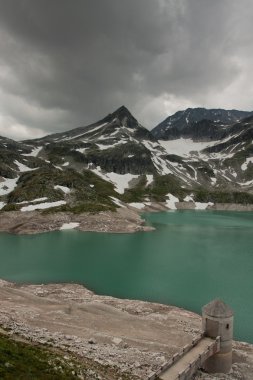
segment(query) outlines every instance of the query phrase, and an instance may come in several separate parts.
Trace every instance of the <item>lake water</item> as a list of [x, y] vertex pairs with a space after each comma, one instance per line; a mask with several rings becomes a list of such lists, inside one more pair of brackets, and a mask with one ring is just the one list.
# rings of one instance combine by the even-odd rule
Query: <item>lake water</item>
[[201, 313], [201, 307], [212, 299], [220, 297], [235, 310], [235, 335], [237, 339], [253, 342], [252, 316], [253, 312], [253, 213], [206, 211], [176, 211], [174, 212], [150, 213], [144, 215], [147, 223], [155, 227], [156, 231], [131, 234], [86, 233], [75, 231], [62, 231], [30, 236], [20, 236], [0, 234], [0, 278], [18, 282], [44, 283], [55, 282], [71, 282], [80, 283], [100, 294], [105, 294], [117, 297], [150, 300], [178, 306]]

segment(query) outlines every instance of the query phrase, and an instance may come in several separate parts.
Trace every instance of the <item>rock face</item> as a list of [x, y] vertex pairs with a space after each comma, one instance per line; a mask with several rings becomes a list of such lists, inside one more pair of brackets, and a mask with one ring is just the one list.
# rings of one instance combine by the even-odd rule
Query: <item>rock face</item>
[[[8, 334], [13, 337], [17, 335], [33, 343], [47, 344], [76, 355], [80, 358], [105, 365], [118, 371], [118, 378], [129, 373], [128, 379], [143, 379], [157, 369], [201, 333], [201, 317], [191, 312], [171, 306], [133, 300], [123, 300], [105, 296], [99, 296], [79, 285], [71, 284], [25, 285], [18, 285], [0, 280], [0, 300], [1, 304], [0, 319], [0, 324], [4, 329], [8, 329]], [[233, 365], [231, 373], [227, 375], [208, 375], [200, 372], [196, 375], [196, 379], [229, 379], [233, 380], [238, 379], [252, 380], [253, 366], [253, 346], [246, 343], [233, 342]]]
[[222, 130], [224, 126], [235, 124], [237, 122], [252, 115], [252, 112], [233, 110], [216, 109], [194, 108], [189, 108], [185, 110], [176, 112], [174, 115], [168, 117], [156, 126], [152, 131], [153, 135], [158, 139], [162, 139], [166, 140], [178, 138], [183, 136], [197, 138], [197, 131], [202, 131], [203, 135], [198, 137], [208, 137], [211, 139], [218, 135], [221, 139], [222, 131], [218, 133], [219, 129]]

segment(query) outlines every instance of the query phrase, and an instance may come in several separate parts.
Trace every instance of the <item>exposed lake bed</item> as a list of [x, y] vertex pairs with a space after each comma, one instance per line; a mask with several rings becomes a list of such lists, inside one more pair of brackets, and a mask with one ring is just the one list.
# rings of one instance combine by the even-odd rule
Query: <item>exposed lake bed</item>
[[[8, 335], [12, 339], [42, 346], [50, 347], [63, 356], [64, 360], [71, 364], [73, 358], [88, 364], [88, 370], [81, 372], [78, 378], [112, 380], [122, 379], [127, 380], [144, 379], [179, 352], [194, 339], [199, 337], [201, 332], [201, 317], [196, 314], [176, 307], [142, 301], [122, 299], [97, 295], [80, 285], [72, 284], [20, 285], [0, 280], [0, 298], [1, 302], [0, 323], [3, 328], [0, 332]], [[247, 343], [233, 342], [233, 363], [232, 370], [229, 374], [209, 375], [198, 371], [195, 379], [216, 380], [235, 380], [240, 379], [251, 380], [253, 371], [253, 346]]]

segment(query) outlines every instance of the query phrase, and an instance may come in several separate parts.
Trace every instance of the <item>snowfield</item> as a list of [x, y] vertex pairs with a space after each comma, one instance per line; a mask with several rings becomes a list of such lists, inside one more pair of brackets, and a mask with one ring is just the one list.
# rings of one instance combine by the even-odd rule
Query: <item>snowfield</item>
[[192, 151], [196, 151], [198, 152], [206, 148], [214, 145], [218, 143], [219, 143], [219, 141], [207, 142], [195, 142], [191, 139], [187, 139], [182, 138], [178, 139], [165, 141], [163, 140], [159, 140], [159, 142], [162, 146], [167, 152], [169, 154], [173, 154], [181, 156], [189, 156], [190, 152]]
[[17, 184], [19, 177], [15, 178], [16, 179], [11, 179], [2, 177], [4, 180], [4, 182], [0, 182], [0, 196], [8, 194], [13, 191]]
[[129, 173], [123, 174], [118, 174], [113, 172], [107, 173], [102, 173], [100, 165], [96, 167], [98, 168], [94, 169], [90, 168], [93, 172], [104, 179], [104, 180], [109, 181], [115, 185], [115, 189], [118, 193], [123, 194], [125, 190], [125, 189], [129, 188], [129, 182], [134, 179], [138, 179], [139, 175], [134, 175]]

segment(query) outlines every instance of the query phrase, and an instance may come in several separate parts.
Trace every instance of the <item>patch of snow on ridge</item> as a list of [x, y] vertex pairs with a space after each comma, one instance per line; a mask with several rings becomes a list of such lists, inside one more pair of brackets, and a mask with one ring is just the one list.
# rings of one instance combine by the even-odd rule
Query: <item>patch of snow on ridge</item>
[[65, 186], [56, 185], [55, 187], [54, 185], [54, 189], [58, 190], [56, 189], [58, 189], [62, 191], [66, 194], [70, 193], [71, 191], [71, 189]]
[[17, 184], [19, 177], [18, 177], [14, 179], [4, 178], [3, 176], [4, 182], [0, 182], [0, 195], [4, 195], [8, 194], [13, 191]]
[[5, 203], [4, 202], [0, 202], [0, 211], [5, 205]]
[[169, 209], [174, 210], [176, 210], [177, 209], [175, 203], [179, 202], [179, 199], [173, 195], [169, 193], [165, 196], [169, 198], [169, 199], [166, 200], [166, 205]]
[[81, 224], [77, 222], [71, 222], [69, 223], [64, 223], [60, 228], [60, 230], [66, 230], [73, 229], [79, 226]]
[[122, 141], [116, 142], [115, 143], [110, 145], [98, 144], [96, 142], [96, 144], [99, 148], [101, 150], [106, 150], [110, 148], [113, 148], [118, 145], [126, 144], [128, 142], [124, 140], [120, 140]]
[[191, 151], [198, 151], [198, 152], [208, 147], [215, 145], [219, 141], [207, 142], [195, 142], [191, 139], [187, 139], [181, 138], [180, 139], [170, 140], [167, 141], [163, 140], [159, 140], [159, 142], [167, 152], [169, 154], [174, 154], [180, 156], [187, 156], [189, 155]]
[[253, 163], [253, 157], [248, 157], [245, 162], [241, 165], [241, 169], [244, 171], [247, 170], [248, 165], [249, 163]]
[[16, 160], [14, 162], [18, 167], [20, 172], [33, 171], [39, 169], [37, 168], [30, 168]]
[[43, 148], [43, 146], [38, 146], [40, 147], [35, 147], [30, 153], [26, 154], [21, 154], [24, 156], [28, 156], [37, 157], [37, 156], [39, 153]]
[[206, 210], [208, 206], [212, 206], [215, 204], [211, 202], [206, 203], [196, 202], [195, 203], [195, 209], [198, 210]]
[[48, 208], [55, 207], [65, 204], [66, 204], [66, 201], [57, 201], [53, 202], [50, 202], [42, 203], [34, 205], [30, 205], [22, 207], [21, 210], [22, 211], [33, 211], [39, 209], [44, 209]]

